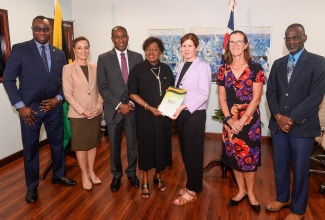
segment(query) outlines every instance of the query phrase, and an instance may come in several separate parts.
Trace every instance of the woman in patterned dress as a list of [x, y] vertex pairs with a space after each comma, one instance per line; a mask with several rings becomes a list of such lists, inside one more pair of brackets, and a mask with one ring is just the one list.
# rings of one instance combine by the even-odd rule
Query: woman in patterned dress
[[252, 208], [256, 212], [260, 212], [260, 205], [255, 196], [254, 189], [255, 176], [257, 167], [261, 166], [261, 124], [259, 107], [258, 107], [261, 97], [263, 86], [265, 83], [265, 77], [261, 65], [253, 62], [249, 44], [246, 34], [241, 31], [235, 31], [230, 34], [228, 43], [225, 52], [225, 59], [226, 63], [220, 67], [217, 77], [218, 91], [218, 95], [221, 108], [224, 115], [224, 123], [222, 136], [224, 144], [222, 159], [223, 163], [233, 169], [238, 186], [238, 194], [230, 200], [229, 206], [234, 206], [239, 204], [243, 200], [248, 198]]

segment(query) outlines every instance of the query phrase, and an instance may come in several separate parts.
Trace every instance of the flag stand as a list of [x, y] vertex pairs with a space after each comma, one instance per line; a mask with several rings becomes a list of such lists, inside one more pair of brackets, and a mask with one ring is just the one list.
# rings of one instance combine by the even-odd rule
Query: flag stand
[[[71, 149], [71, 140], [69, 140], [69, 141], [66, 148], [64, 150], [65, 154], [65, 158], [67, 156], [69, 156], [77, 160], [76, 156], [76, 152]], [[46, 178], [47, 175], [52, 168], [53, 167], [52, 160], [50, 159], [46, 167], [42, 173], [41, 174], [39, 178], [40, 179], [42, 180]]]

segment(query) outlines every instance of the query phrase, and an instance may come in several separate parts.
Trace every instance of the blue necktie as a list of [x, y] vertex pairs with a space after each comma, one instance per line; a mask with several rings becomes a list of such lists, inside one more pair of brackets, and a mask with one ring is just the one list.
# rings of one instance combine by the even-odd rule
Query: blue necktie
[[287, 78], [289, 84], [289, 82], [294, 68], [294, 62], [295, 60], [293, 56], [290, 60], [289, 64], [287, 68]]
[[41, 52], [41, 57], [43, 64], [44, 64], [47, 71], [49, 74], [49, 69], [47, 57], [45, 51], [45, 47], [43, 44], [41, 47], [42, 51]]

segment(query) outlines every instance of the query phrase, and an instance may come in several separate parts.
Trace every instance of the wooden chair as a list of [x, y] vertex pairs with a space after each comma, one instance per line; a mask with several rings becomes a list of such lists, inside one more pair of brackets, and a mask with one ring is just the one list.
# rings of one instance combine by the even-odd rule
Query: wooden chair
[[[320, 122], [321, 130], [321, 136], [317, 137], [316, 138], [316, 147], [318, 146], [322, 147], [323, 151], [323, 154], [316, 155], [312, 155], [310, 158], [311, 160], [321, 164], [324, 166], [325, 166], [325, 98], [324, 98], [320, 106], [319, 113]], [[325, 174], [325, 170], [320, 170], [310, 169], [310, 173], [312, 173]], [[325, 183], [323, 183], [318, 191], [323, 194], [325, 193]]]

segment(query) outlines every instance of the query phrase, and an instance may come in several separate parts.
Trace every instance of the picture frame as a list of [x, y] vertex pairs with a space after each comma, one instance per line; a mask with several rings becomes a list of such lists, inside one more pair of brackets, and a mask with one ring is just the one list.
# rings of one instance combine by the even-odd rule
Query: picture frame
[[8, 14], [7, 10], [1, 9], [0, 10], [0, 55], [0, 83], [2, 82], [2, 78], [5, 67], [6, 64], [11, 50], [10, 39], [9, 27], [8, 20]]
[[172, 71], [174, 76], [176, 77], [178, 68], [178, 65], [182, 62], [182, 58], [181, 47], [180, 41], [184, 33], [184, 29], [179, 28], [177, 29], [149, 29], [148, 32], [148, 36], [156, 37], [160, 39], [163, 42], [165, 50], [163, 54], [161, 55], [160, 60], [161, 62], [165, 63], [170, 67]]
[[212, 73], [211, 80], [212, 83], [216, 82], [216, 78], [220, 65], [222, 65], [223, 60], [223, 56], [222, 52], [223, 48], [223, 43], [225, 32], [225, 28], [189, 28], [189, 33], [193, 33], [197, 35], [199, 39], [199, 46], [198, 57], [203, 61], [209, 64], [210, 64]]
[[266, 78], [267, 80], [270, 73], [271, 63], [271, 41], [272, 27], [270, 26], [238, 26], [237, 29], [242, 31], [247, 35], [250, 46], [251, 52], [253, 57], [253, 61], [259, 63], [262, 67]]

